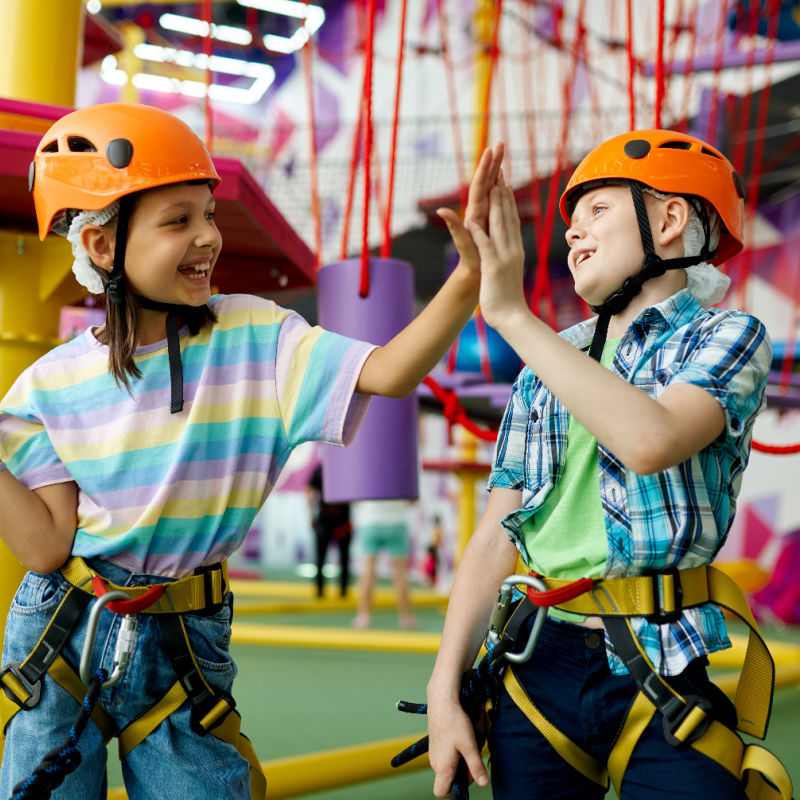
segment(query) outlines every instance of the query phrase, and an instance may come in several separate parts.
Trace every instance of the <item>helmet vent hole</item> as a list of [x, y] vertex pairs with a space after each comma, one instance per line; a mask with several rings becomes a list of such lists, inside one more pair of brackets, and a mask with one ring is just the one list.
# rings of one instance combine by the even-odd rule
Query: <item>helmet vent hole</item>
[[72, 152], [96, 152], [97, 150], [93, 143], [84, 137], [78, 136], [69, 136], [67, 140], [69, 149]]
[[691, 147], [691, 143], [686, 141], [669, 141], [659, 145], [659, 148], [668, 149], [674, 149], [689, 150]]
[[42, 148], [41, 152], [45, 152], [50, 153], [58, 152], [58, 140], [53, 140]]
[[707, 148], [703, 147], [701, 151], [703, 154], [711, 156], [717, 158], [721, 158], [719, 154]]

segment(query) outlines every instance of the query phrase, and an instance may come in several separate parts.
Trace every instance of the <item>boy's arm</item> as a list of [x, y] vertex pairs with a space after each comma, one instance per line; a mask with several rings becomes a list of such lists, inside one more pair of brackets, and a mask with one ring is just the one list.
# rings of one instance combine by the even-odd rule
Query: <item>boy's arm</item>
[[[357, 382], [356, 391], [363, 394], [403, 397], [413, 391], [444, 355], [474, 311], [477, 304], [480, 279], [480, 264], [477, 249], [473, 246], [461, 248], [459, 262], [450, 277], [424, 310], [403, 330], [387, 344], [372, 351], [365, 362]], [[485, 231], [488, 225], [489, 193], [497, 181], [504, 153], [503, 143], [498, 143], [494, 148], [485, 150], [480, 159], [470, 184], [466, 216]], [[450, 229], [460, 219], [451, 209], [439, 209], [438, 213]]]
[[501, 526], [503, 517], [521, 507], [521, 491], [495, 487], [491, 492], [483, 515], [460, 560], [452, 588], [439, 651], [427, 689], [428, 703], [429, 759], [435, 772], [434, 795], [441, 798], [447, 797], [455, 774], [459, 757], [463, 757], [473, 779], [483, 786], [488, 785], [488, 777], [475, 741], [471, 722], [461, 708], [459, 694], [462, 674], [472, 667], [486, 632], [492, 608], [502, 581], [515, 571], [518, 553]]
[[7, 470], [1, 470], [0, 475], [0, 501], [3, 511], [0, 521], [0, 536], [12, 552], [26, 568], [38, 573], [46, 574], [59, 568], [69, 557], [77, 528], [77, 483], [69, 482], [49, 485], [30, 491]]
[[482, 274], [480, 302], [483, 315], [576, 419], [599, 441], [633, 471], [642, 474], [652, 474], [684, 461], [714, 441], [724, 431], [725, 415], [719, 401], [702, 388], [685, 383], [671, 384], [656, 401], [576, 349], [534, 316], [528, 307], [522, 290], [523, 250], [516, 206], [510, 189], [498, 187], [492, 191], [490, 218], [491, 238], [469, 222], [467, 226], [481, 254]]

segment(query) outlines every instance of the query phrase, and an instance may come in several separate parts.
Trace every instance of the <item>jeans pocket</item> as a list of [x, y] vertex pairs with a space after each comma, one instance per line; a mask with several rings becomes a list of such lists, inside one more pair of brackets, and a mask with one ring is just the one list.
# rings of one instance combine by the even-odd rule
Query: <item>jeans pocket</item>
[[41, 574], [28, 571], [24, 577], [12, 601], [10, 612], [19, 615], [34, 615], [54, 610], [65, 594], [68, 584], [60, 573]]
[[193, 613], [188, 613], [183, 616], [184, 623], [195, 658], [200, 669], [219, 672], [235, 668], [229, 651], [231, 632], [231, 610], [230, 595], [224, 599], [223, 609], [212, 615], [205, 615]]

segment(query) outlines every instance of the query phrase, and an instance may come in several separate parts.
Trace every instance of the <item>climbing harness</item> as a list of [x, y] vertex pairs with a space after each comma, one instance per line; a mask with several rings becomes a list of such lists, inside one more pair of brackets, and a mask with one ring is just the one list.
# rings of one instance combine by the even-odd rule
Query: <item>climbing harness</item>
[[226, 562], [196, 569], [195, 574], [171, 582], [149, 586], [118, 586], [97, 575], [82, 558], [74, 557], [59, 570], [70, 586], [39, 641], [25, 661], [4, 666], [0, 674], [0, 730], [5, 731], [12, 717], [20, 711], [30, 710], [38, 704], [45, 672], [82, 704], [86, 687], [75, 669], [59, 654], [93, 597], [100, 598], [91, 611], [79, 672], [84, 679], [88, 676], [92, 645], [102, 607], [124, 616], [117, 641], [112, 674], [104, 677], [101, 689], [110, 687], [121, 678], [132, 650], [138, 613], [156, 614], [162, 632], [164, 646], [176, 673], [176, 681], [164, 696], [142, 715], [120, 730], [102, 708], [96, 705], [88, 712], [107, 744], [114, 737], [118, 737], [120, 760], [124, 758], [168, 717], [188, 700], [191, 706], [191, 728], [199, 736], [211, 735], [234, 746], [250, 765], [250, 795], [253, 800], [263, 800], [266, 794], [266, 781], [251, 743], [240, 731], [241, 719], [232, 696], [227, 692], [212, 689], [203, 676], [194, 656], [182, 616], [186, 612], [216, 613], [223, 607], [225, 595], [229, 588]]
[[[705, 565], [683, 570], [674, 569], [635, 577], [569, 580], [540, 576], [509, 576], [502, 585], [487, 637], [487, 656], [462, 679], [462, 706], [474, 696], [490, 703], [498, 690], [494, 682], [499, 680], [517, 706], [565, 761], [586, 777], [607, 789], [611, 782], [619, 795], [626, 768], [637, 742], [657, 711], [661, 712], [666, 742], [676, 747], [690, 747], [706, 755], [740, 780], [748, 800], [792, 800], [792, 782], [785, 768], [775, 756], [759, 744], [745, 744], [737, 730], [764, 740], [770, 715], [774, 686], [774, 663], [739, 586], [721, 570]], [[611, 642], [639, 688], [605, 765], [587, 753], [552, 724], [528, 696], [513, 670], [514, 653], [509, 651], [525, 619], [535, 610], [544, 611], [551, 607], [587, 616], [601, 616]], [[642, 617], [658, 625], [678, 621], [685, 609], [710, 602], [736, 616], [749, 627], [749, 639], [734, 702], [738, 718], [735, 731], [713, 717], [709, 700], [698, 695], [679, 694], [655, 669], [634, 634], [630, 617]], [[427, 751], [427, 739], [421, 739], [392, 759], [395, 767]], [[461, 760], [451, 794], [456, 799], [468, 798], [465, 766]], [[528, 584], [527, 596], [521, 603], [513, 604], [510, 587], [520, 583]], [[486, 737], [475, 724], [482, 714], [468, 711], [476, 731], [476, 739], [481, 748]], [[401, 709], [426, 714], [426, 705], [398, 704]], [[537, 615], [531, 634], [535, 644], [544, 616]], [[478, 689], [471, 688], [473, 672], [482, 675]], [[529, 642], [519, 660], [525, 660], [534, 651]]]
[[627, 765], [637, 742], [657, 710], [661, 713], [666, 741], [674, 746], [691, 747], [712, 759], [741, 781], [748, 800], [792, 800], [792, 784], [786, 769], [775, 756], [759, 745], [744, 743], [739, 734], [713, 717], [710, 702], [702, 696], [678, 693], [655, 669], [633, 632], [630, 617], [642, 616], [652, 623], [663, 624], [678, 621], [684, 609], [710, 602], [740, 618], [751, 630], [734, 702], [737, 714], [737, 730], [763, 740], [766, 734], [774, 688], [774, 664], [740, 588], [725, 573], [709, 565], [682, 570], [675, 569], [634, 577], [572, 581], [539, 576], [547, 591], [528, 590], [528, 599], [535, 605], [555, 606], [564, 611], [602, 617], [607, 634], [639, 689], [613, 746], [607, 764], [601, 764], [552, 725], [530, 699], [510, 668], [504, 674], [504, 685], [514, 702], [564, 759], [585, 776], [607, 789], [610, 781], [619, 794]]
[[[536, 645], [548, 612], [547, 606], [536, 607], [525, 597], [512, 601], [516, 585], [521, 584], [544, 591], [547, 586], [535, 575], [511, 575], [503, 581], [492, 616], [486, 643], [486, 655], [461, 678], [460, 699], [462, 707], [472, 723], [478, 748], [482, 749], [486, 739], [487, 727], [486, 711], [494, 704], [503, 684], [503, 675], [509, 663], [521, 663], [529, 659]], [[455, 777], [451, 785], [450, 796], [455, 800], [469, 800], [467, 766], [463, 759], [459, 759]], [[428, 736], [424, 736], [393, 757], [391, 765], [397, 768], [428, 751]], [[523, 653], [512, 652], [519, 631], [532, 614], [537, 614]], [[406, 713], [427, 714], [427, 703], [419, 704], [399, 700], [397, 709]]]

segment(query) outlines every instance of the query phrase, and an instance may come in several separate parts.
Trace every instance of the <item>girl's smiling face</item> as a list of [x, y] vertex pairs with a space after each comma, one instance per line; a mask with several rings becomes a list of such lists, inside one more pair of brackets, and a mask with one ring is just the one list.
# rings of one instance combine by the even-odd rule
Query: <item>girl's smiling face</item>
[[604, 185], [586, 191], [576, 203], [566, 235], [569, 248], [568, 265], [574, 281], [575, 290], [588, 304], [599, 305], [622, 286], [625, 280], [641, 270], [644, 253], [630, 189], [626, 186]]
[[134, 293], [159, 302], [201, 306], [209, 301], [211, 294], [210, 277], [221, 249], [222, 240], [214, 218], [215, 201], [208, 184], [178, 183], [145, 191], [138, 197], [130, 219], [125, 264], [126, 283]]

